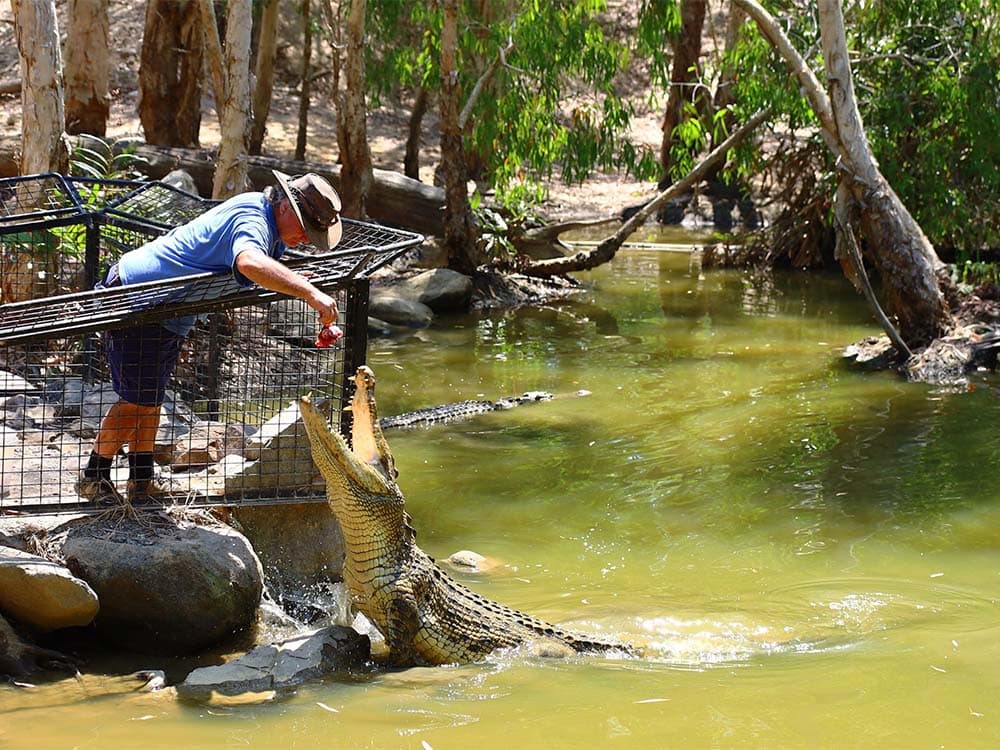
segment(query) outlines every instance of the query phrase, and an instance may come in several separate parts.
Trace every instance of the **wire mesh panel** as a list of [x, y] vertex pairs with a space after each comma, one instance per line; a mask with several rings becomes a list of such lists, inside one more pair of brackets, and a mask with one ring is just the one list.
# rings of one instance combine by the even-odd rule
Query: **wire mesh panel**
[[[321, 255], [298, 251], [287, 265], [311, 272], [311, 282], [336, 298], [346, 336], [331, 347], [317, 347], [316, 313], [303, 302], [261, 289], [239, 287], [229, 274], [192, 276], [160, 282], [91, 290], [85, 280], [102, 277], [106, 265], [213, 204], [166, 186], [72, 181], [45, 177], [45, 190], [90, 191], [92, 201], [71, 200], [75, 211], [39, 222], [29, 213], [26, 221], [0, 222], [0, 249], [19, 238], [35, 263], [47, 256], [43, 242], [57, 242], [53, 255], [63, 267], [54, 277], [29, 268], [31, 294], [0, 305], [0, 513], [28, 513], [94, 507], [94, 498], [78, 480], [103, 422], [102, 439], [116, 435], [134, 447], [144, 435], [152, 441], [156, 502], [184, 502], [207, 505], [318, 499], [323, 497], [323, 482], [312, 464], [309, 445], [297, 411], [297, 398], [307, 392], [324, 401], [347, 431], [350, 415], [341, 411], [349, 376], [364, 360], [367, 337], [367, 274], [421, 241], [420, 235], [346, 220], [344, 238], [336, 251]], [[111, 367], [127, 361], [157, 367], [142, 347], [161, 353], [178, 346], [176, 367], [159, 394], [130, 393], [123, 403], [113, 385]], [[123, 496], [130, 492], [131, 450], [126, 446], [114, 457], [110, 471], [115, 490]], [[187, 338], [177, 339], [163, 326], [179, 316], [197, 316], [197, 323]], [[128, 405], [161, 401], [155, 414], [134, 415]], [[64, 258], [69, 235], [83, 250], [72, 258]], [[118, 391], [129, 389], [130, 375], [118, 368]], [[0, 179], [0, 196], [13, 194]]]

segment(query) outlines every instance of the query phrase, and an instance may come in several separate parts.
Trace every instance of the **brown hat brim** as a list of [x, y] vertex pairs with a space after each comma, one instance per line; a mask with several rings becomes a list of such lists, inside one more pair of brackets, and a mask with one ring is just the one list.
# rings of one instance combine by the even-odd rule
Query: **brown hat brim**
[[307, 222], [303, 218], [299, 204], [293, 194], [290, 183], [290, 176], [277, 170], [272, 170], [280, 188], [288, 199], [291, 206], [310, 243], [319, 251], [325, 252], [336, 246], [342, 238], [343, 226], [339, 220], [325, 231], [315, 229]]

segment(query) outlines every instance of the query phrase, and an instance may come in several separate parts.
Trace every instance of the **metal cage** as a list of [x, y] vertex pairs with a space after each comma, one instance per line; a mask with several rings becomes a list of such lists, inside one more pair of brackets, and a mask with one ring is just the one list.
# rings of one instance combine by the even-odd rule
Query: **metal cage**
[[[119, 398], [112, 390], [105, 355], [109, 331], [196, 315], [198, 321], [185, 341], [161, 411], [154, 453], [158, 471], [176, 490], [162, 500], [206, 506], [320, 500], [325, 489], [313, 465], [295, 401], [304, 392], [325, 400], [346, 435], [350, 413], [343, 411], [349, 376], [365, 361], [367, 342], [368, 275], [422, 241], [421, 235], [364, 222], [344, 220], [344, 236], [335, 251], [322, 254], [290, 251], [285, 262], [337, 299], [345, 336], [331, 348], [316, 348], [316, 315], [306, 304], [260, 288], [241, 288], [229, 274], [205, 274], [106, 289], [92, 288], [120, 255], [194, 218], [215, 203], [164, 184], [72, 178], [54, 174], [0, 180], [0, 513], [38, 513], [89, 508], [74, 488], [104, 414]], [[111, 474], [122, 489], [128, 472], [126, 455], [119, 455]]]

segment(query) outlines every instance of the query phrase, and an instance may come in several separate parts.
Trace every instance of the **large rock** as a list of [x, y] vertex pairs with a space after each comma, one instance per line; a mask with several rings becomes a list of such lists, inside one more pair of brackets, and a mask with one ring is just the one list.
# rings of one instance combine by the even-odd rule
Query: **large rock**
[[294, 492], [306, 489], [313, 493], [321, 491], [324, 486], [322, 478], [312, 461], [311, 449], [297, 403], [292, 403], [261, 426], [260, 430], [246, 438], [243, 455], [232, 453], [222, 458], [217, 464], [209, 466], [203, 471], [189, 474], [187, 478], [193, 491], [208, 496], [222, 496], [230, 494], [262, 491], [286, 497], [294, 496]]
[[261, 565], [247, 539], [233, 529], [219, 524], [208, 526], [180, 525], [164, 514], [145, 514], [139, 519], [114, 519], [75, 524], [67, 530], [62, 552], [69, 568], [94, 588], [102, 605], [95, 623], [99, 634], [125, 647], [147, 653], [191, 653], [220, 642], [253, 624], [263, 587]]
[[402, 298], [422, 303], [435, 312], [462, 311], [468, 310], [473, 291], [473, 283], [470, 277], [446, 268], [438, 268], [422, 272], [393, 286], [392, 291]]
[[257, 507], [252, 506], [232, 508], [233, 516], [261, 559], [271, 593], [279, 598], [287, 591], [305, 588], [322, 581], [341, 581], [344, 555], [344, 544], [341, 529], [326, 502], [319, 502]]
[[86, 625], [93, 621], [99, 610], [98, 597], [89, 585], [75, 576], [66, 568], [43, 558], [11, 547], [0, 547], [0, 611], [19, 621], [44, 631]]
[[203, 421], [196, 424], [182, 437], [176, 442], [171, 452], [171, 468], [175, 470], [202, 467], [217, 463], [225, 456], [233, 453], [242, 455], [247, 441], [241, 426], [212, 421]]
[[333, 672], [361, 668], [370, 655], [370, 643], [368, 638], [347, 627], [332, 626], [310, 633], [304, 634], [277, 644], [259, 646], [248, 653], [223, 665], [199, 668], [190, 673], [176, 688], [179, 697], [190, 700], [202, 701], [224, 696], [233, 696], [248, 693], [260, 694], [264, 698]]
[[297, 299], [282, 299], [269, 304], [267, 312], [267, 330], [268, 334], [288, 341], [293, 344], [305, 347], [312, 347], [314, 343], [318, 329], [317, 317], [315, 311], [304, 301]]
[[371, 316], [394, 325], [406, 326], [412, 328], [424, 328], [429, 326], [433, 319], [433, 311], [425, 304], [397, 296], [382, 294], [372, 296], [369, 306], [369, 312]]

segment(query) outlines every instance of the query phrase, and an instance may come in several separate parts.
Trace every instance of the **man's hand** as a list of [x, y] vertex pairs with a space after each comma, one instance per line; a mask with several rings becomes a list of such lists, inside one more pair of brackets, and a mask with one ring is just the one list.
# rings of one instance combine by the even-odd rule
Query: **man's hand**
[[320, 324], [324, 326], [331, 325], [338, 319], [338, 312], [335, 299], [317, 289], [315, 295], [311, 298], [306, 300], [308, 304], [316, 310], [319, 316]]
[[329, 295], [321, 291], [300, 274], [290, 269], [285, 265], [257, 250], [246, 250], [238, 254], [235, 262], [236, 268], [249, 279], [259, 285], [273, 291], [294, 296], [308, 303], [318, 313], [320, 325], [329, 325], [337, 320], [338, 312], [334, 299]]

